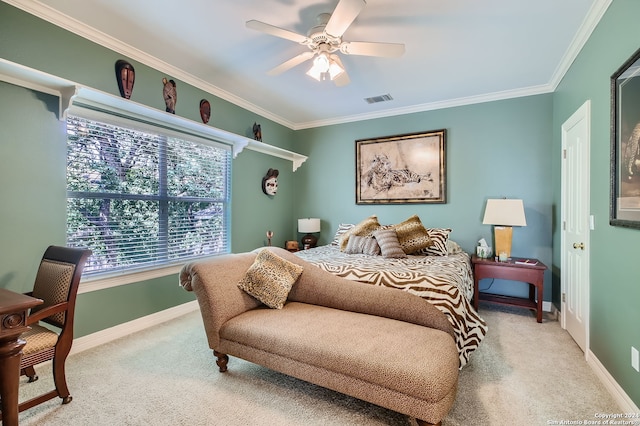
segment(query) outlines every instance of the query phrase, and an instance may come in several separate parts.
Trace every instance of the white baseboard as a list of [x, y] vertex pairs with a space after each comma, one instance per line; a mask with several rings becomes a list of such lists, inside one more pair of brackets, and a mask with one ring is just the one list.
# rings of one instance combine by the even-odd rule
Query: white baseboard
[[589, 350], [586, 359], [588, 363], [616, 401], [620, 407], [622, 413], [640, 413], [640, 410], [626, 393], [619, 385], [593, 353]]
[[173, 319], [199, 309], [198, 302], [195, 300], [143, 317], [103, 330], [81, 337], [74, 339], [71, 354], [78, 353], [87, 350], [114, 340]]

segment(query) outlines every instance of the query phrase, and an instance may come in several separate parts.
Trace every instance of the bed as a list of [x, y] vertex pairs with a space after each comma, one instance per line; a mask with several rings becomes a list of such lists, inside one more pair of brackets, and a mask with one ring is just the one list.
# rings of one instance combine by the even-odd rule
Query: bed
[[456, 344], [459, 352], [460, 368], [467, 364], [471, 354], [480, 344], [487, 332], [486, 322], [481, 318], [472, 306], [473, 290], [473, 278], [469, 254], [461, 250], [457, 244], [450, 240], [443, 241], [443, 246], [439, 254], [427, 253], [414, 254], [399, 258], [388, 258], [381, 255], [356, 253], [346, 253], [340, 243], [341, 229], [352, 225], [340, 225], [336, 236], [331, 244], [297, 252], [298, 256], [326, 271], [350, 280], [395, 288], [415, 294], [429, 301], [445, 314], [453, 326], [456, 334]]

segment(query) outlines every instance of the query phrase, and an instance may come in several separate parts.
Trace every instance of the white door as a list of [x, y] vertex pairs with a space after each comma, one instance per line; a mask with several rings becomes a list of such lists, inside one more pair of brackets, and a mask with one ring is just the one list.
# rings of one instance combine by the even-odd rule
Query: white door
[[590, 283], [589, 266], [590, 198], [590, 101], [586, 101], [562, 126], [562, 201], [561, 284], [562, 290], [561, 317], [562, 327], [566, 329], [586, 354], [589, 346], [589, 289]]

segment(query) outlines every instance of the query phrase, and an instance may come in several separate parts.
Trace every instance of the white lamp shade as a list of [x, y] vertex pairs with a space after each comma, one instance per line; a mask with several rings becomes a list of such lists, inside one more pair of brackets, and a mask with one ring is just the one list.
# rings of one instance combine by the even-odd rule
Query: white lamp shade
[[526, 220], [524, 210], [523, 201], [518, 199], [489, 199], [487, 202], [483, 222], [485, 224], [507, 226], [526, 226]]
[[298, 219], [298, 232], [303, 233], [315, 233], [320, 232], [321, 228], [321, 222], [319, 218], [307, 218], [305, 219]]

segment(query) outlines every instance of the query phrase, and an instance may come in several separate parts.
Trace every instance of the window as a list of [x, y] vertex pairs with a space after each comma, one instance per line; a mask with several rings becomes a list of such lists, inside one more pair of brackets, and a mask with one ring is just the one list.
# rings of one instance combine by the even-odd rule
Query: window
[[152, 126], [121, 124], [124, 120], [118, 120], [116, 124], [70, 115], [67, 120], [67, 244], [71, 247], [88, 247], [94, 252], [85, 268], [85, 275], [93, 275], [149, 268], [180, 263], [193, 258], [229, 252], [229, 229], [231, 150], [228, 146]]

